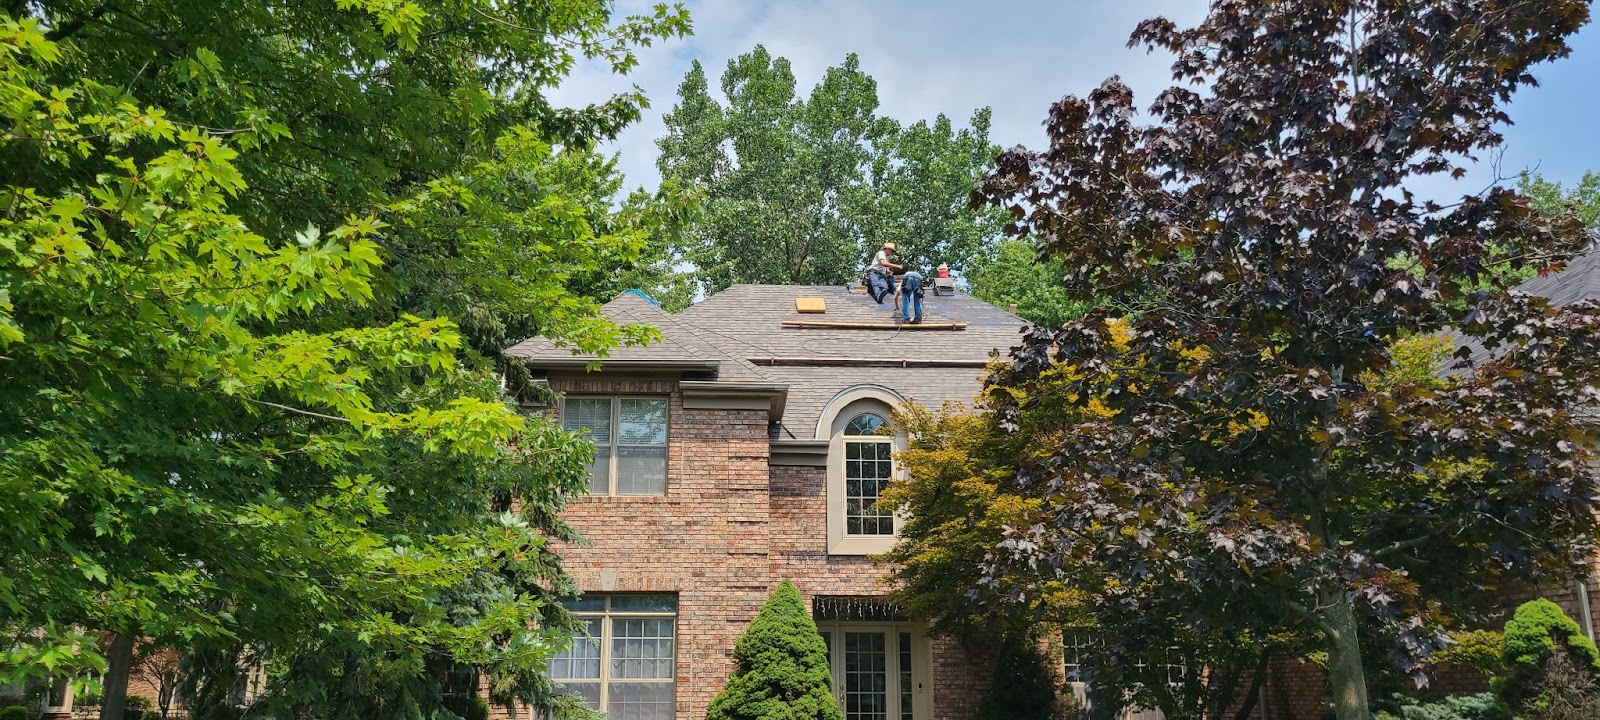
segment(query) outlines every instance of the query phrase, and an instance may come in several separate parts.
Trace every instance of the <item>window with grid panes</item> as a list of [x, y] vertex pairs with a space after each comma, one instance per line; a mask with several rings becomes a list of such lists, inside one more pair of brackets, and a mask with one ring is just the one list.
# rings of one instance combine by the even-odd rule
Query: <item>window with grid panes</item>
[[586, 595], [563, 604], [584, 623], [587, 635], [575, 635], [569, 649], [552, 657], [549, 663], [550, 676], [567, 690], [580, 696], [588, 708], [605, 711], [611, 718], [633, 720], [671, 720], [675, 715], [675, 637], [676, 597], [671, 595]]
[[668, 402], [665, 398], [637, 397], [567, 397], [562, 404], [562, 422], [565, 429], [583, 434], [595, 443], [597, 449], [591, 472], [591, 493], [597, 495], [664, 495], [666, 490]]
[[878, 499], [892, 477], [892, 442], [888, 437], [877, 434], [887, 423], [882, 417], [872, 413], [860, 413], [850, 420], [844, 431], [845, 535], [850, 536], [893, 536], [895, 532], [895, 519], [891, 510], [878, 506]]

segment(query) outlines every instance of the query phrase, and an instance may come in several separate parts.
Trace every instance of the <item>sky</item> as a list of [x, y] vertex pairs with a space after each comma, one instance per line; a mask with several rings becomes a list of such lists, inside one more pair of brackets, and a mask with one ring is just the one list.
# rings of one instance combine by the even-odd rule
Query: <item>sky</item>
[[[1133, 88], [1141, 108], [1170, 82], [1170, 56], [1126, 47], [1127, 36], [1141, 19], [1163, 15], [1184, 26], [1203, 18], [1206, 2], [1193, 0], [692, 0], [686, 2], [696, 29], [692, 37], [660, 43], [641, 52], [639, 66], [625, 77], [595, 65], [583, 65], [551, 96], [559, 103], [573, 105], [596, 102], [638, 84], [651, 100], [652, 108], [606, 149], [619, 154], [628, 187], [658, 185], [655, 140], [665, 132], [661, 116], [675, 104], [677, 86], [695, 59], [704, 65], [713, 89], [728, 61], [760, 44], [791, 61], [800, 95], [805, 96], [829, 66], [839, 65], [850, 51], [859, 54], [862, 69], [877, 80], [881, 113], [907, 124], [943, 113], [962, 126], [976, 107], [993, 108], [991, 140], [1000, 146], [1042, 147], [1046, 141], [1041, 124], [1050, 105], [1065, 95], [1082, 96], [1109, 76], [1118, 75]], [[1509, 109], [1514, 125], [1504, 129], [1508, 141], [1500, 158], [1483, 157], [1463, 180], [1429, 179], [1417, 191], [1441, 199], [1479, 191], [1499, 177], [1513, 177], [1523, 169], [1535, 169], [1549, 179], [1572, 185], [1588, 170], [1600, 169], [1600, 30], [1593, 22], [1573, 38], [1570, 58], [1533, 69], [1542, 86], [1519, 91]], [[654, 0], [617, 0], [622, 14], [646, 13]]]

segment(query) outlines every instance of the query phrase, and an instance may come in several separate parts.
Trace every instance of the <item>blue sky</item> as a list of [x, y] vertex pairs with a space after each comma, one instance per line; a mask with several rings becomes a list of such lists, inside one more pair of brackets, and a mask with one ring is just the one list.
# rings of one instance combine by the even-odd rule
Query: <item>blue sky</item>
[[[664, 131], [660, 116], [674, 105], [677, 85], [694, 59], [706, 66], [713, 88], [728, 60], [759, 44], [792, 61], [802, 94], [851, 51], [860, 55], [862, 68], [877, 79], [881, 111], [906, 123], [943, 113], [963, 124], [976, 107], [993, 108], [992, 140], [1003, 147], [1044, 145], [1041, 123], [1050, 104], [1066, 94], [1083, 95], [1110, 75], [1121, 75], [1134, 89], [1141, 107], [1168, 83], [1170, 56], [1125, 48], [1128, 35], [1140, 19], [1162, 14], [1184, 25], [1203, 17], [1205, 2], [1193, 0], [689, 0], [695, 35], [644, 50], [636, 72], [621, 78], [600, 67], [582, 66], [554, 95], [558, 101], [572, 104], [596, 101], [637, 83], [654, 103], [643, 121], [631, 127], [609, 149], [620, 154], [628, 186], [657, 184], [655, 139]], [[1507, 141], [1497, 174], [1511, 177], [1524, 168], [1536, 168], [1548, 178], [1571, 185], [1587, 170], [1600, 171], [1600, 28], [1592, 23], [1574, 39], [1571, 58], [1534, 69], [1543, 86], [1521, 91], [1510, 108], [1515, 125], [1506, 129]], [[1418, 190], [1440, 198], [1478, 191], [1495, 179], [1494, 158], [1485, 157], [1463, 181], [1434, 180]], [[655, 0], [618, 0], [621, 13], [645, 12]]]

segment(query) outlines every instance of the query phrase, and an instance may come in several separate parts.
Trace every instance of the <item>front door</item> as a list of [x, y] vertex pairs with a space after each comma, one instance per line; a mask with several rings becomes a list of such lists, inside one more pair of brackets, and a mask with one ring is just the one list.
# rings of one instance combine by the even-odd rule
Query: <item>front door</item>
[[877, 624], [839, 622], [819, 624], [819, 630], [828, 646], [834, 691], [843, 711], [845, 720], [921, 720], [930, 717], [926, 673], [928, 653], [926, 636], [908, 624]]

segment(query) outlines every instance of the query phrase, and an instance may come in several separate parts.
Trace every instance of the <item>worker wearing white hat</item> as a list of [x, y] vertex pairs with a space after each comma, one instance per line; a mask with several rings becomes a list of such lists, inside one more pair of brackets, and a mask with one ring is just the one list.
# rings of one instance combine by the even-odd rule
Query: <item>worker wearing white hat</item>
[[885, 242], [875, 256], [868, 270], [867, 279], [867, 285], [869, 293], [876, 303], [882, 304], [885, 298], [892, 292], [894, 285], [893, 277], [894, 271], [901, 270], [903, 266], [890, 261], [890, 257], [895, 250], [895, 244], [891, 242]]

